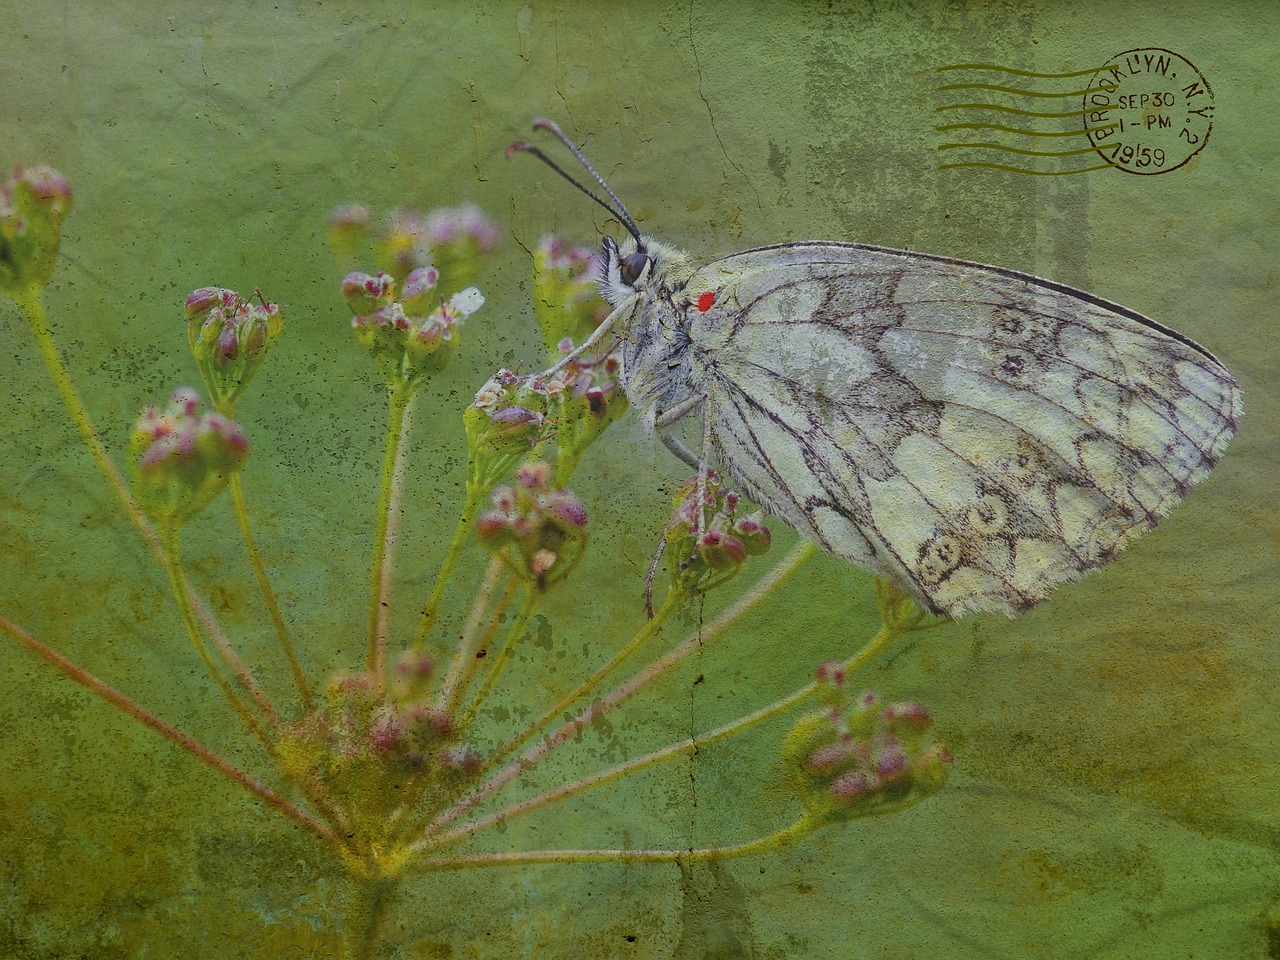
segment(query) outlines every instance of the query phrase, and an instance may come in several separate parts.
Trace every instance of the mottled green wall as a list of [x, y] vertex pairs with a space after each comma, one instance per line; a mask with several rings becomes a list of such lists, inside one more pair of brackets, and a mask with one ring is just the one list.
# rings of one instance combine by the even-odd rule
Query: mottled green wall
[[[457, 413], [493, 368], [538, 363], [524, 252], [547, 230], [590, 245], [615, 224], [530, 159], [502, 160], [536, 115], [556, 118], [608, 176], [645, 230], [704, 256], [797, 238], [857, 240], [1002, 264], [1084, 287], [1166, 322], [1209, 346], [1242, 382], [1248, 416], [1223, 465], [1163, 525], [1116, 561], [1018, 621], [979, 615], [904, 642], [860, 682], [927, 704], [958, 760], [946, 791], [905, 814], [826, 830], [784, 853], [709, 867], [572, 865], [448, 875], [407, 888], [391, 934], [403, 957], [956, 958], [1254, 958], [1280, 955], [1280, 713], [1277, 709], [1277, 355], [1274, 345], [1278, 8], [1272, 3], [561, 3], [0, 3], [0, 163], [47, 161], [72, 179], [77, 195], [48, 307], [67, 362], [111, 448], [120, 451], [137, 410], [194, 377], [179, 316], [182, 296], [208, 282], [264, 293], [289, 305], [290, 330], [240, 411], [257, 444], [248, 474], [264, 549], [312, 673], [319, 677], [362, 656], [366, 568], [385, 413], [373, 367], [351, 341], [324, 224], [335, 203], [360, 199], [379, 209], [474, 200], [509, 228], [504, 250], [480, 282], [489, 301], [416, 420], [397, 595], [422, 596], [459, 500], [464, 452]], [[6, 640], [0, 656], [0, 957], [322, 957], [332, 948], [346, 890], [324, 851], [168, 744], [124, 720]], [[197, 667], [156, 566], [121, 518], [66, 417], [21, 320], [5, 303], [0, 316], [4, 416], [0, 418], [0, 611], [259, 776], [270, 773]], [[1150, 178], [1111, 170], [1039, 177], [982, 168], [939, 169], [939, 65], [987, 62], [1044, 74], [1092, 68], [1133, 47], [1171, 48], [1198, 66], [1217, 99], [1211, 142], [1186, 167]], [[876, 624], [870, 577], [827, 558], [810, 564], [772, 604], [526, 785], [527, 792], [716, 725], [803, 684], [819, 660], [850, 653]], [[548, 644], [530, 646], [510, 679], [508, 709], [527, 710], [639, 628], [642, 580], [674, 487], [687, 472], [629, 421], [598, 447], [578, 487], [599, 530], [590, 557], [546, 610]], [[777, 725], [510, 826], [490, 849], [571, 846], [683, 847], [753, 837], [788, 822], [793, 802], [781, 787]], [[269, 662], [273, 643], [227, 510], [209, 512], [186, 535], [192, 575], [251, 661]], [[413, 599], [395, 625], [411, 630]]]

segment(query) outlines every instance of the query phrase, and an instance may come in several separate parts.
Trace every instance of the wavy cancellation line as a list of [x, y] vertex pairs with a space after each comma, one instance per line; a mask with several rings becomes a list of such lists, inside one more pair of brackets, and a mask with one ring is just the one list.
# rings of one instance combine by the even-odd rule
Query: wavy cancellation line
[[1021, 70], [990, 64], [955, 64], [938, 67], [936, 72], [943, 72], [957, 70], [979, 70], [999, 72], [1023, 77], [1049, 79], [1064, 79], [1093, 74], [1110, 67], [1110, 64], [1095, 68], [1062, 73], [1041, 73]]
[[[935, 126], [935, 131], [942, 132], [964, 129], [979, 130], [989, 130], [1026, 136], [1037, 137], [1051, 137], [1080, 136], [1082, 131], [1077, 129], [1054, 131], [1039, 131], [1012, 127], [991, 123], [973, 122], [975, 123], [958, 123]], [[1116, 125], [1112, 124], [1105, 126], [1093, 128], [1095, 132], [1114, 129]]]
[[1095, 153], [1096, 149], [1091, 145], [1081, 149], [1066, 151], [1037, 151], [1006, 146], [1001, 144], [985, 142], [977, 142], [971, 143], [957, 142], [938, 145], [937, 150], [943, 150], [960, 148], [993, 149], [1027, 156], [1048, 157], [1067, 157]]
[[1093, 93], [1102, 92], [1106, 89], [1102, 87], [1089, 87], [1082, 90], [1077, 90], [1062, 92], [1050, 92], [1036, 91], [996, 84], [982, 83], [964, 83], [940, 86], [937, 88], [939, 92], [966, 89], [972, 89], [989, 90], [1004, 93], [1042, 98], [1067, 98], [1084, 96]]
[[964, 103], [944, 105], [935, 108], [935, 112], [939, 112], [963, 109], [982, 109], [1031, 117], [1055, 119], [1066, 118], [1083, 117], [1087, 111], [1083, 109], [1062, 113], [1051, 113], [1031, 111], [989, 103]]

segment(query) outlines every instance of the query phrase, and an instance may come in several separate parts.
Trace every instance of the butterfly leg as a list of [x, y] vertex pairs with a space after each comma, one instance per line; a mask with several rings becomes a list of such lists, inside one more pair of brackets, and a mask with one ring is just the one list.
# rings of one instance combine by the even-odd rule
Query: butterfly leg
[[533, 379], [547, 379], [553, 376], [584, 354], [594, 350], [609, 336], [615, 323], [623, 308], [619, 307], [611, 312], [582, 344], [577, 347], [551, 367], [536, 375]]
[[[708, 501], [708, 465], [711, 441], [710, 422], [705, 402], [705, 396], [694, 395], [664, 411], [655, 418], [655, 428], [664, 445], [678, 458], [697, 470], [694, 497], [695, 506], [693, 534], [695, 545], [702, 541], [705, 508]], [[674, 426], [695, 409], [702, 408], [702, 434], [700, 454], [695, 456], [674, 433]], [[651, 619], [653, 615], [652, 599], [653, 585], [666, 545], [664, 536], [651, 562], [646, 579], [645, 598], [646, 611]], [[682, 561], [682, 565], [689, 562], [691, 557]]]
[[699, 394], [688, 398], [660, 413], [654, 421], [655, 429], [663, 444], [676, 456], [688, 465], [697, 469], [702, 469], [709, 439], [709, 424], [704, 416], [704, 432], [702, 456], [695, 456], [673, 432], [675, 425], [697, 407], [703, 405], [705, 398]]

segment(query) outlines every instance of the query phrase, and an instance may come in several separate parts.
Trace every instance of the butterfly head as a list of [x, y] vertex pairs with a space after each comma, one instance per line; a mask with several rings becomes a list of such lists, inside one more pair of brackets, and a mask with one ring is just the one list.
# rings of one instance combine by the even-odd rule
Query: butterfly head
[[638, 239], [628, 236], [620, 244], [611, 237], [604, 238], [598, 284], [602, 294], [611, 307], [616, 307], [625, 300], [642, 295], [660, 285], [672, 264], [688, 258], [681, 252], [643, 235]]

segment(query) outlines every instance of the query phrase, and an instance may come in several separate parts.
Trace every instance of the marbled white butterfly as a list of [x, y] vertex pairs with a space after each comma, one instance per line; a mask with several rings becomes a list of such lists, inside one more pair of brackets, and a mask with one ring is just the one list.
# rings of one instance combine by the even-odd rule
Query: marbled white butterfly
[[[1083, 291], [1016, 271], [939, 256], [851, 243], [798, 242], [758, 248], [703, 262], [641, 234], [622, 202], [563, 132], [548, 120], [533, 125], [556, 136], [603, 189], [612, 206], [527, 142], [508, 151], [533, 153], [615, 216], [631, 235], [620, 245], [606, 237], [599, 287], [613, 310], [580, 351], [618, 343], [623, 390], [673, 450], [705, 473], [710, 458], [720, 461], [746, 494], [829, 552], [900, 585], [929, 611], [955, 616], [971, 611], [1021, 612], [1046, 598], [1053, 588], [1109, 561], [1133, 536], [1150, 529], [1219, 461], [1243, 414], [1240, 388], [1225, 367], [1198, 343], [1141, 314]], [[703, 419], [703, 449], [694, 457], [672, 433], [676, 421], [696, 410]]]

